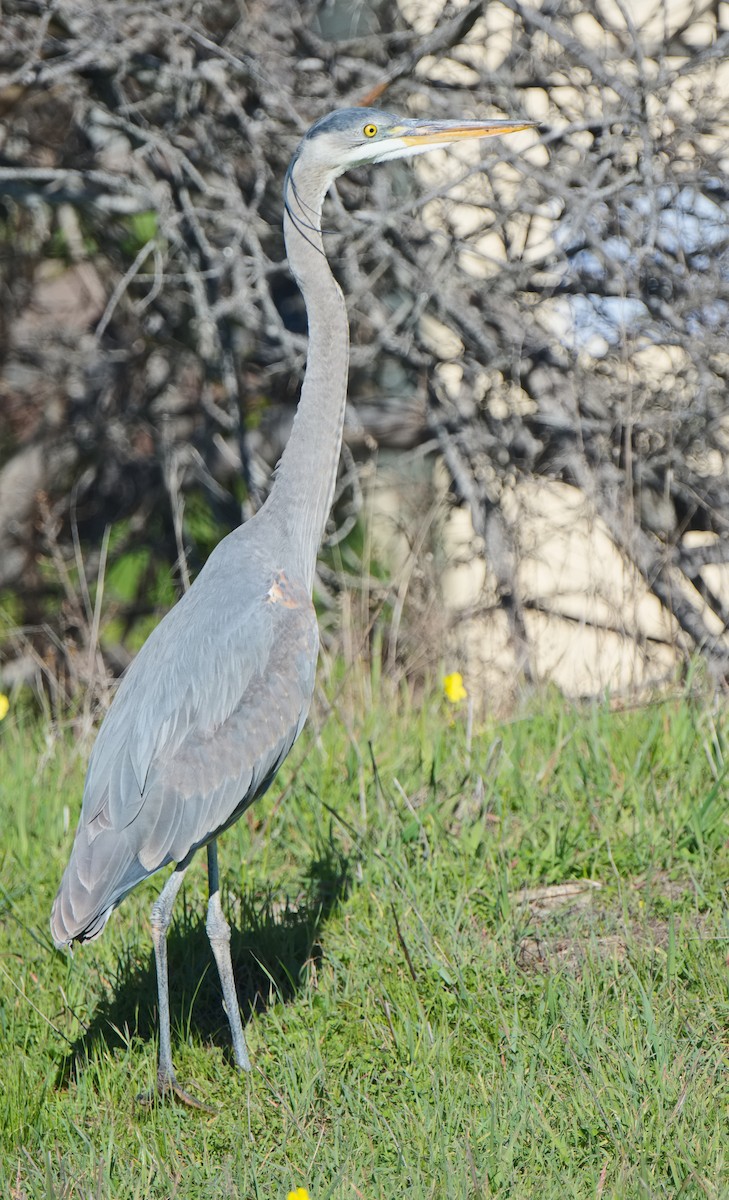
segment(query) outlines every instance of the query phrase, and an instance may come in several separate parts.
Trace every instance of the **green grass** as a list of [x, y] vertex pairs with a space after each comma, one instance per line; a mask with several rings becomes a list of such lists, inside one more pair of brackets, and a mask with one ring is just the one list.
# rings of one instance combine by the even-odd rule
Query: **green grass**
[[[304, 1184], [314, 1200], [470, 1197], [729, 1197], [729, 1109], [726, 880], [729, 875], [728, 715], [684, 698], [621, 714], [600, 706], [573, 708], [547, 697], [530, 716], [478, 731], [467, 746], [465, 711], [452, 712], [438, 696], [417, 706], [404, 694], [367, 710], [363, 700], [340, 701], [318, 731], [307, 732], [281, 775], [284, 797], [274, 790], [222, 839], [221, 862], [253, 1072], [242, 1078], [230, 1064], [227, 1028], [206, 940], [203, 863], [191, 868], [170, 939], [174, 1055], [179, 1079], [220, 1112], [210, 1116], [161, 1102], [146, 1110], [134, 1101], [155, 1076], [156, 996], [146, 913], [161, 879], [139, 888], [112, 918], [102, 940], [63, 957], [50, 944], [46, 918], [68, 853], [82, 789], [84, 758], [72, 741], [8, 719], [0, 726], [1, 912], [0, 1196], [14, 1198], [277, 1198]], [[600, 883], [566, 900], [550, 890], [529, 903], [519, 891], [577, 880]]]

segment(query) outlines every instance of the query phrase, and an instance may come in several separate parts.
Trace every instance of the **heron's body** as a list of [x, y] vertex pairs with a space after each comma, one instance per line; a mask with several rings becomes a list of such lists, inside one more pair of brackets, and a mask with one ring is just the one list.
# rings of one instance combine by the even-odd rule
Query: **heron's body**
[[277, 566], [265, 544], [271, 535], [265, 519], [255, 518], [220, 542], [189, 591], [148, 638], [124, 678], [99, 733], [90, 761], [82, 811], [73, 851], [54, 910], [54, 935], [59, 942], [91, 939], [100, 934], [111, 911], [138, 882], [167, 864], [184, 862], [193, 851], [219, 834], [268, 786], [302, 728], [312, 696], [318, 647], [317, 625], [309, 591], [301, 576]]
[[305, 298], [309, 324], [309, 355], [296, 418], [268, 500], [256, 516], [220, 542], [188, 592], [155, 629], [129, 668], [102, 725], [91, 756], [74, 847], [53, 907], [50, 926], [57, 946], [98, 937], [113, 909], [138, 882], [170, 863], [178, 864], [151, 910], [158, 979], [160, 1022], [159, 1087], [191, 1100], [177, 1085], [171, 1060], [166, 941], [174, 899], [194, 850], [207, 844], [210, 890], [207, 929], [218, 965], [238, 1066], [249, 1067], [230, 961], [229, 930], [220, 908], [215, 839], [268, 787], [304, 725], [313, 693], [319, 635], [311, 598], [316, 558], [333, 497], [346, 401], [349, 340], [345, 301], [327, 265], [320, 228], [321, 205], [330, 183], [350, 166], [414, 154], [440, 143], [523, 129], [529, 122], [410, 122], [375, 110], [353, 109], [331, 114], [311, 128], [296, 152], [286, 177], [284, 228], [289, 264]]

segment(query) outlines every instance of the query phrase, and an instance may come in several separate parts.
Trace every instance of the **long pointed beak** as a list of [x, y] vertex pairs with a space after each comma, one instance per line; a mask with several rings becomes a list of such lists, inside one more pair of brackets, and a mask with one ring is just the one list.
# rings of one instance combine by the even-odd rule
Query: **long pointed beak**
[[413, 147], [452, 142], [470, 138], [480, 138], [516, 132], [534, 127], [535, 123], [527, 120], [490, 119], [482, 121], [458, 121], [444, 120], [438, 121], [416, 120], [403, 122], [401, 126], [392, 129], [389, 135]]

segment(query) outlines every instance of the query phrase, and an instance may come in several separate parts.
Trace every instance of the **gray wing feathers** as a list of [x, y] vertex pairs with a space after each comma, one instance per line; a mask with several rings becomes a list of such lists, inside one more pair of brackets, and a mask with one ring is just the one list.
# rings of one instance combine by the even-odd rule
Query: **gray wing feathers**
[[[205, 569], [194, 586], [148, 639], [122, 682], [100, 731], [91, 757], [75, 845], [52, 911], [52, 931], [57, 944], [98, 937], [111, 911], [140, 880], [166, 864], [181, 861], [231, 823], [269, 784], [304, 724], [313, 691], [318, 639], [314, 609], [305, 590], [287, 584], [286, 603], [272, 603], [265, 586], [274, 573], [264, 570], [247, 602], [239, 593], [234, 611], [216, 613], [216, 602], [230, 591], [226, 571]], [[236, 572], [235, 587], [242, 592], [241, 573]]]
[[[91, 844], [88, 827], [79, 826], [71, 860], [67, 868], [53, 906], [51, 921], [51, 927], [55, 943], [60, 947], [77, 938], [84, 941], [91, 940], [100, 934], [112, 910], [148, 873], [130, 851], [130, 847], [121, 843], [117, 831], [108, 829], [96, 834]], [[99, 863], [105, 864], [103, 875], [103, 891], [99, 887]]]

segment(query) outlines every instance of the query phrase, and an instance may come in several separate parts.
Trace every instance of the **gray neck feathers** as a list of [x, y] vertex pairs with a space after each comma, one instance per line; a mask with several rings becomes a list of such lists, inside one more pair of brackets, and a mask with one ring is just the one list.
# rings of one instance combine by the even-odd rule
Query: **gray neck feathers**
[[329, 181], [318, 172], [308, 171], [296, 163], [286, 189], [287, 210], [284, 217], [284, 234], [290, 268], [304, 296], [307, 311], [309, 341], [306, 371], [292, 431], [278, 466], [272, 490], [265, 508], [284, 538], [286, 546], [309, 588], [313, 585], [316, 560], [332, 502], [341, 445], [348, 376], [349, 332], [344, 297], [327, 264], [320, 229], [321, 207]]

